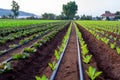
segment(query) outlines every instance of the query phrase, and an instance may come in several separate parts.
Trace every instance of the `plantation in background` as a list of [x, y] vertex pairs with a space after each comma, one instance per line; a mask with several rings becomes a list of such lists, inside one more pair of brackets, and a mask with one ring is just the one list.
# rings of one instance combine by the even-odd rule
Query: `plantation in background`
[[61, 20], [18, 20], [14, 19], [16, 20], [10, 19], [0, 19], [0, 28], [4, 28], [9, 27], [7, 28], [12, 27], [17, 27], [31, 25], [44, 23], [55, 22], [63, 21]]

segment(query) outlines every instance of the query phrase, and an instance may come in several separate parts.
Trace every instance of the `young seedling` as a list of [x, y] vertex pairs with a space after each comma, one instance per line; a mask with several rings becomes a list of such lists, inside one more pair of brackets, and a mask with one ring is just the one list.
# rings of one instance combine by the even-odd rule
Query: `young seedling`
[[101, 71], [98, 71], [97, 73], [96, 68], [94, 68], [91, 66], [90, 65], [87, 72], [86, 70], [86, 72], [91, 80], [94, 80], [103, 73]]
[[9, 45], [10, 48], [13, 48], [17, 46], [16, 44], [12, 44], [14, 45]]
[[58, 51], [56, 49], [54, 53], [54, 54], [57, 60], [61, 59], [60, 58], [60, 55]]
[[29, 57], [31, 56], [27, 53], [17, 53], [19, 54], [14, 54], [12, 55], [12, 59], [18, 60], [19, 59], [24, 59]]
[[80, 48], [82, 48], [82, 55], [85, 56], [89, 51], [87, 48], [87, 44], [86, 44]]
[[36, 48], [40, 48], [41, 45], [42, 47], [42, 43], [34, 43], [33, 47], [34, 46]]
[[32, 53], [36, 52], [36, 49], [34, 48], [26, 47], [28, 48], [24, 48], [24, 52], [28, 53]]
[[115, 49], [115, 43], [110, 43], [110, 47], [113, 49]]
[[53, 62], [52, 63], [48, 63], [49, 66], [52, 70], [53, 71], [56, 69], [57, 65], [57, 63]]
[[119, 55], [120, 53], [120, 48], [118, 47], [117, 46], [116, 50]]
[[92, 55], [85, 55], [87, 56], [83, 56], [83, 62], [87, 64], [89, 63], [92, 57]]
[[36, 76], [35, 77], [36, 80], [48, 80], [48, 79], [44, 74], [42, 77]]
[[12, 69], [11, 66], [12, 65], [8, 62], [9, 63], [5, 62], [2, 62], [4, 63], [0, 64], [0, 74], [4, 72], [6, 72]]

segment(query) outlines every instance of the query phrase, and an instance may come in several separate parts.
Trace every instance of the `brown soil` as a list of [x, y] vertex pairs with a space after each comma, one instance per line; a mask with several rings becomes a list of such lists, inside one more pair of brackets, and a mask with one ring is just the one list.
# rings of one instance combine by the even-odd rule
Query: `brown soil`
[[62, 39], [68, 28], [69, 24], [63, 29], [64, 30], [59, 31], [57, 35], [49, 42], [48, 42], [42, 46], [42, 49], [37, 49], [37, 50], [36, 54], [32, 54], [30, 58], [25, 60], [20, 60], [16, 62], [17, 61], [13, 61], [12, 64], [13, 66], [14, 64], [13, 69], [12, 71], [11, 71], [0, 75], [0, 80], [35, 80], [35, 76], [37, 75], [42, 76], [44, 71], [48, 65], [47, 64], [52, 56], [53, 56], [54, 49], [56, 49], [58, 45], [59, 45], [62, 40]]
[[76, 27], [72, 26], [72, 29], [69, 42], [65, 52], [64, 55], [64, 56], [61, 62], [58, 72], [56, 76], [56, 79], [54, 80], [79, 80], [78, 72], [79, 74], [78, 70], [77, 63], [78, 58], [77, 57], [77, 44], [75, 28]]
[[11, 57], [14, 53], [15, 54], [22, 52], [25, 47], [29, 47], [34, 44], [34, 43], [40, 41], [38, 40], [42, 38], [41, 37], [39, 38], [34, 40], [29, 42], [29, 43], [26, 44], [21, 46], [21, 47], [18, 48], [11, 51], [4, 55], [0, 58], [0, 63]]
[[96, 61], [99, 68], [99, 69], [103, 71], [103, 74], [106, 79], [106, 80], [110, 79], [108, 80], [120, 80], [120, 73], [119, 75], [120, 71], [120, 62], [119, 64], [120, 60], [120, 56], [116, 53], [116, 51], [111, 49], [108, 45], [104, 44], [103, 42], [98, 40], [86, 30], [80, 26], [78, 24], [79, 28], [79, 29], [82, 33], [84, 39], [88, 45], [88, 47], [90, 51], [90, 53], [92, 53], [95, 59], [95, 61]]
[[24, 39], [29, 37], [35, 34], [39, 33], [40, 32], [36, 32], [34, 33], [30, 35], [31, 34], [21, 37], [17, 38], [11, 41], [8, 41], [4, 44], [0, 44], [0, 51], [10, 49], [9, 45], [10, 45], [14, 44], [19, 45], [19, 41], [21, 40], [25, 40]]

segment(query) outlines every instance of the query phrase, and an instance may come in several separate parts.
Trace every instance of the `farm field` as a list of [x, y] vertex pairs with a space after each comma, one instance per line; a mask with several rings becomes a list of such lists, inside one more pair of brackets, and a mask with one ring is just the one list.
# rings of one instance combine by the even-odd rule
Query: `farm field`
[[12, 20], [8, 19], [0, 19], [0, 28], [4, 28], [9, 27], [7, 28], [12, 27], [17, 27], [31, 25], [43, 23], [56, 22], [63, 21], [61, 20], [18, 20], [20, 19], [16, 20], [10, 19]]
[[118, 21], [78, 21], [56, 20], [20, 20], [16, 21], [12, 20], [0, 20], [2, 22], [0, 25], [0, 76], [0, 80], [36, 80], [42, 77], [47, 78], [44, 80], [99, 80], [119, 80], [120, 78], [119, 69], [120, 71], [120, 22]]

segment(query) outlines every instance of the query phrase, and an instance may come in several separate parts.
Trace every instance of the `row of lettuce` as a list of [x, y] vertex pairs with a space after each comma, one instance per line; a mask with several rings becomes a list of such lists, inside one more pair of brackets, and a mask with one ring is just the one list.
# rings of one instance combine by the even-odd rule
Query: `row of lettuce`
[[65, 21], [59, 20], [23, 20], [17, 19], [19, 20], [14, 19], [16, 20], [12, 19], [0, 19], [0, 28], [12, 28], [24, 26], [34, 25], [39, 24], [45, 23], [58, 22], [63, 22]]
[[[32, 46], [33, 47], [24, 48], [24, 51], [22, 53], [16, 54], [13, 55], [12, 58], [14, 60], [29, 58], [31, 54], [35, 54], [38, 48], [39, 48], [44, 44], [46, 44], [46, 42], [50, 41], [60, 30], [64, 28], [65, 27], [60, 27], [56, 29], [52, 32], [46, 35]], [[53, 72], [58, 66], [58, 61], [60, 60], [61, 54], [64, 50], [67, 42], [70, 36], [71, 31], [72, 23], [71, 23], [68, 29], [68, 30], [65, 35], [62, 41], [61, 45], [59, 45], [58, 50], [57, 48], [54, 52], [54, 57], [56, 58], [52, 61], [48, 63], [48, 65], [51, 69]], [[87, 64], [86, 65], [91, 63], [92, 56], [89, 52], [88, 47], [87, 49], [87, 44], [85, 42], [82, 37], [82, 35], [77, 26], [76, 25], [77, 24], [74, 24], [75, 26], [76, 32], [79, 40], [82, 58], [83, 63]], [[85, 70], [85, 71], [91, 80], [95, 80], [96, 78], [102, 74], [102, 72], [101, 71], [97, 71], [95, 67], [90, 66], [86, 67], [89, 69]], [[1, 64], [0, 69], [0, 73], [3, 73], [12, 69], [10, 66], [10, 62], [6, 63], [8, 62], [5, 62]], [[36, 80], [47, 80], [49, 79], [45, 76], [47, 75], [42, 74], [44, 75], [40, 77], [39, 76], [35, 76]]]
[[[90, 80], [94, 80], [103, 73], [101, 72], [103, 71], [97, 71], [96, 67], [93, 67], [91, 64], [92, 55], [89, 51], [87, 47], [87, 45], [83, 39], [82, 37], [82, 33], [81, 33], [76, 25], [77, 24], [73, 24], [75, 25], [77, 35], [79, 40], [81, 52], [81, 55], [83, 63], [87, 66], [88, 69], [86, 70], [82, 70], [86, 72], [90, 79]], [[87, 65], [88, 64], [90, 65]]]
[[[44, 45], [45, 44], [55, 37], [57, 33], [65, 27], [66, 26], [61, 25], [63, 26], [60, 26], [53, 28], [51, 32], [42, 37], [39, 41], [34, 43], [32, 47], [30, 47], [24, 48], [23, 52], [19, 53], [16, 53], [12, 55], [12, 62], [14, 60], [25, 59], [30, 57], [31, 55], [36, 53], [37, 51], [37, 49], [41, 48], [43, 44]], [[11, 66], [11, 63], [9, 62], [4, 62], [0, 64], [0, 73], [3, 73], [9, 71], [13, 69]], [[56, 58], [58, 55], [59, 54], [56, 54]], [[36, 80], [38, 78], [36, 75]], [[65, 23], [64, 25], [66, 25]], [[44, 75], [43, 77], [45, 77]]]
[[[54, 51], [54, 55], [55, 59], [51, 62], [48, 63], [48, 65], [54, 73], [54, 69], [55, 71], [58, 66], [58, 60], [59, 62], [61, 55], [62, 57], [62, 54], [64, 51], [67, 44], [66, 44], [69, 39], [71, 31], [72, 25], [75, 25], [76, 32], [78, 37], [81, 48], [80, 47], [81, 51], [82, 59], [83, 63], [87, 64], [86, 65], [91, 63], [92, 56], [89, 52], [88, 47], [87, 49], [87, 44], [85, 44], [85, 42], [82, 37], [82, 35], [78, 28], [77, 28], [76, 24], [72, 23], [71, 23], [69, 28], [66, 34], [63, 39], [61, 44], [58, 48], [58, 49]], [[89, 65], [87, 70], [84, 70], [87, 74], [90, 79], [90, 80], [94, 80], [103, 73], [101, 72], [103, 71], [96, 71], [98, 70], [94, 67], [90, 66]], [[36, 80], [43, 80], [41, 79], [46, 80], [50, 80], [46, 77], [47, 76], [43, 74], [43, 76], [39, 77], [40, 76], [36, 76]]]
[[[13, 48], [19, 45], [21, 45], [27, 42], [36, 38], [40, 36], [42, 36], [48, 33], [61, 26], [65, 24], [65, 22], [63, 23], [64, 22], [59, 23], [61, 22], [57, 23], [52, 23], [46, 24], [39, 26], [36, 27], [32, 29], [31, 30], [27, 29], [21, 31], [15, 32], [17, 33], [12, 33], [7, 36], [3, 37], [0, 37], [0, 43], [1, 45], [0, 46], [6, 46], [2, 49], [0, 49], [0, 54], [4, 53], [5, 52], [9, 49]], [[20, 41], [16, 44], [17, 43], [13, 40], [18, 40]], [[8, 45], [8, 44], [11, 40], [11, 44]], [[7, 48], [8, 47], [10, 48]]]
[[[111, 21], [113, 22], [109, 21], [110, 22], [106, 21], [92, 21], [94, 22], [90, 21], [85, 21], [81, 22], [83, 21], [79, 21], [77, 22], [92, 34], [96, 37], [96, 39], [100, 40], [106, 44], [110, 46], [110, 48], [116, 50], [116, 53], [119, 54], [120, 54], [120, 38], [115, 36], [119, 36], [120, 34], [120, 28], [119, 30], [120, 26], [119, 27], [120, 23], [117, 21]], [[109, 34], [110, 33], [112, 34]]]

